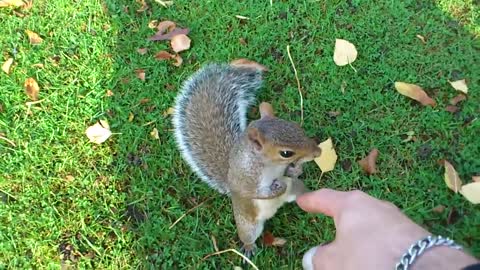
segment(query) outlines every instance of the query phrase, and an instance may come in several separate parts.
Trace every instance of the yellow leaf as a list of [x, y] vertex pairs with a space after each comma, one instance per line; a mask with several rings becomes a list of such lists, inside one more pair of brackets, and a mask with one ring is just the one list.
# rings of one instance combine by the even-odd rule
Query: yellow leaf
[[20, 7], [25, 5], [25, 3], [21, 0], [0, 0], [0, 7]]
[[462, 186], [460, 192], [467, 200], [474, 204], [479, 204], [480, 202], [480, 182], [474, 182]]
[[449, 81], [449, 82], [453, 88], [466, 94], [468, 93], [468, 88], [465, 79], [461, 79], [463, 80], [452, 81], [454, 82]]
[[30, 43], [33, 45], [37, 45], [43, 42], [43, 39], [36, 33], [32, 31], [28, 30], [25, 31], [29, 38]]
[[173, 107], [168, 108], [163, 114], [165, 118], [166, 116], [174, 114], [175, 111]]
[[7, 74], [9, 74], [10, 70], [10, 68], [14, 60], [13, 58], [8, 58], [4, 63], [2, 66], [2, 70]]
[[344, 66], [352, 63], [356, 60], [358, 53], [354, 45], [348, 41], [343, 39], [336, 39], [334, 52], [333, 59], [336, 65], [340, 66]]
[[462, 186], [462, 182], [452, 164], [445, 160], [444, 163], [445, 168], [444, 179], [447, 186], [456, 193], [459, 191], [461, 186]]
[[316, 162], [316, 163], [320, 168], [323, 173], [328, 172], [334, 169], [336, 161], [337, 161], [337, 155], [334, 148], [333, 147], [333, 143], [331, 139], [332, 138], [330, 138], [325, 141], [321, 143], [318, 145], [321, 149], [321, 155], [313, 160]]
[[166, 8], [172, 5], [173, 5], [173, 1], [169, 1], [155, 0], [155, 2], [159, 3], [161, 5]]
[[412, 84], [401, 82], [395, 82], [395, 87], [397, 91], [401, 94], [417, 101], [421, 103], [422, 105], [427, 106], [435, 106], [436, 104], [435, 100], [434, 100], [428, 96], [424, 90], [420, 87], [414, 84]]
[[86, 136], [89, 138], [90, 142], [97, 143], [95, 144], [100, 144], [107, 140], [112, 134], [109, 128], [108, 122], [104, 120], [102, 120], [87, 128], [85, 132]]
[[155, 127], [150, 133], [151, 137], [155, 139], [159, 140], [159, 134], [157, 129]]
[[132, 122], [134, 118], [134, 114], [131, 112], [130, 111], [128, 118], [128, 122]]
[[189, 37], [184, 34], [178, 34], [180, 35], [175, 35], [171, 40], [171, 46], [174, 52], [178, 53], [179, 52], [186, 50], [190, 48], [191, 41]]

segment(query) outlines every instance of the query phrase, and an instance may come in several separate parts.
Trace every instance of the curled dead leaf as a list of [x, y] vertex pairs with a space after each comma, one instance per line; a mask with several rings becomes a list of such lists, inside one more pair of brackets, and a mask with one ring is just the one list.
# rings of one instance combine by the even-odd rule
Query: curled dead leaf
[[172, 58], [176, 61], [173, 64], [174, 66], [179, 67], [181, 66], [183, 62], [183, 58], [178, 54], [177, 54]]
[[455, 105], [462, 101], [466, 100], [466, 95], [462, 94], [458, 94], [458, 95], [451, 99], [450, 102], [451, 105]]
[[466, 94], [468, 93], [468, 87], [466, 83], [465, 79], [461, 79], [463, 80], [452, 81], [454, 82], [450, 81], [449, 82], [453, 88]]
[[159, 20], [153, 20], [148, 23], [148, 27], [151, 29], [157, 28], [158, 24], [159, 24], [158, 21]]
[[155, 139], [158, 140], [160, 139], [159, 136], [158, 130], [155, 128], [150, 132], [150, 136]]
[[242, 58], [238, 59], [236, 59], [230, 62], [230, 64], [231, 66], [249, 68], [256, 69], [264, 72], [268, 71], [268, 68], [265, 66], [254, 61], [248, 59]]
[[165, 60], [170, 59], [174, 57], [175, 56], [166, 51], [162, 50], [155, 54], [155, 59], [160, 60]]
[[444, 162], [445, 171], [444, 175], [444, 179], [446, 184], [450, 189], [456, 193], [458, 193], [459, 192], [462, 185], [462, 182], [458, 174], [452, 164], [446, 160]]
[[145, 81], [145, 70], [143, 69], [136, 69], [135, 71], [137, 78], [138, 78], [142, 81]]
[[38, 34], [34, 32], [29, 30], [25, 30], [26, 33], [29, 38], [29, 40], [30, 44], [35, 45], [41, 44], [43, 41], [43, 40]]
[[171, 40], [171, 46], [174, 52], [178, 53], [179, 52], [187, 50], [190, 48], [191, 41], [189, 37], [188, 39], [188, 36], [184, 34], [178, 34], [180, 35], [175, 35]]
[[89, 138], [90, 142], [97, 143], [95, 144], [100, 144], [106, 141], [112, 134], [110, 130], [110, 128], [107, 121], [105, 120], [100, 120], [100, 121], [93, 125], [87, 128], [85, 132], [86, 136]]
[[12, 58], [8, 58], [4, 63], [2, 66], [2, 70], [7, 74], [9, 74], [11, 65], [13, 64], [14, 59]]
[[158, 30], [157, 34], [163, 34], [172, 31], [174, 28], [175, 30], [176, 24], [172, 21], [170, 21], [166, 20], [168, 21], [163, 21], [159, 23], [158, 22], [157, 29]]
[[403, 95], [415, 100], [419, 102], [423, 105], [426, 106], [430, 106], [434, 107], [436, 104], [435, 100], [434, 100], [428, 96], [424, 90], [419, 86], [418, 85], [401, 82], [395, 82], [395, 87], [398, 92]]
[[134, 115], [131, 111], [130, 113], [129, 111], [128, 122], [132, 122], [135, 116]]
[[334, 52], [333, 59], [336, 65], [340, 66], [344, 66], [352, 63], [356, 60], [358, 53], [356, 49], [355, 45], [348, 41], [343, 39], [336, 39]]
[[331, 171], [334, 169], [337, 159], [338, 158], [332, 142], [331, 138], [328, 138], [328, 139], [318, 145], [321, 150], [321, 152], [320, 156], [314, 159], [315, 163], [318, 165], [322, 172], [323, 173]]
[[474, 182], [462, 186], [460, 192], [465, 198], [473, 204], [480, 204], [480, 182]]
[[40, 89], [37, 82], [32, 78], [28, 78], [24, 83], [24, 85], [25, 91], [27, 95], [31, 100], [36, 101], [38, 100], [38, 97]]
[[137, 48], [137, 52], [141, 55], [145, 55], [148, 51], [148, 48], [140, 48], [138, 50]]
[[360, 165], [364, 172], [368, 174], [369, 175], [374, 174], [377, 172], [376, 165], [376, 160], [378, 156], [379, 152], [378, 149], [375, 148], [370, 151], [370, 152], [367, 156], [359, 161], [358, 162], [359, 166]]

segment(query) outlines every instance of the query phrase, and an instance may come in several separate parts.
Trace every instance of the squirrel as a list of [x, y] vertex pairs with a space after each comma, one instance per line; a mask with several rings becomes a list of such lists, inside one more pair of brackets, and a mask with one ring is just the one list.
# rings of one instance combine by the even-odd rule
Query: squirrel
[[227, 195], [231, 198], [237, 233], [243, 245], [241, 249], [245, 256], [250, 257], [254, 254], [256, 247], [255, 242], [262, 232], [265, 221], [273, 216], [282, 203], [294, 201], [297, 196], [307, 191], [302, 181], [296, 178], [302, 173], [302, 164], [319, 156], [322, 152], [314, 140], [306, 136], [303, 130], [298, 124], [275, 117], [272, 106], [268, 103], [264, 102], [259, 105], [260, 118], [247, 125], [247, 109], [254, 103], [256, 93], [263, 83], [262, 70], [256, 65], [232, 64], [207, 64], [184, 82], [175, 101], [173, 120], [175, 140], [183, 158], [200, 179], [219, 192]]

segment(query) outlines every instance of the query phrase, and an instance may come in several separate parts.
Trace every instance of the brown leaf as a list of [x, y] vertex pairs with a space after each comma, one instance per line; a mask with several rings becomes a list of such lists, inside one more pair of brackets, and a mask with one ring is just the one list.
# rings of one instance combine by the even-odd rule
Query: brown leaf
[[456, 193], [458, 193], [459, 192], [462, 185], [462, 182], [458, 174], [452, 164], [446, 160], [444, 162], [445, 171], [444, 175], [444, 179], [446, 184], [450, 189]]
[[147, 103], [151, 101], [150, 100], [149, 98], [143, 98], [139, 101], [140, 105], [141, 103], [142, 105]]
[[450, 102], [451, 105], [455, 105], [462, 101], [466, 100], [466, 95], [462, 94], [458, 94], [458, 95], [451, 99]]
[[174, 57], [175, 56], [166, 51], [162, 50], [155, 54], [155, 59], [160, 60], [165, 60], [170, 59]]
[[246, 46], [247, 45], [247, 41], [243, 38], [239, 38], [239, 40], [240, 44]]
[[137, 78], [138, 78], [143, 81], [145, 81], [145, 70], [143, 69], [139, 69], [135, 70], [135, 71]]
[[183, 61], [182, 57], [178, 54], [173, 57], [175, 61], [173, 64], [174, 66], [179, 67], [182, 65]]
[[33, 78], [29, 78], [25, 80], [24, 87], [27, 95], [31, 100], [36, 101], [38, 100], [38, 97], [40, 89], [37, 82]]
[[285, 245], [287, 241], [286, 239], [278, 237], [275, 237], [273, 242], [272, 245], [275, 246], [281, 247]]
[[480, 176], [472, 176], [472, 181], [475, 182], [480, 182]]
[[272, 246], [273, 242], [274, 242], [275, 238], [271, 232], [267, 231], [263, 234], [263, 236], [262, 241], [265, 246]]
[[20, 7], [25, 5], [25, 3], [21, 0], [0, 0], [0, 7]]
[[447, 105], [445, 110], [451, 113], [454, 113], [458, 111], [460, 109], [456, 106], [451, 105]]
[[441, 213], [447, 208], [443, 205], [439, 205], [435, 207], [431, 210], [436, 213]]
[[417, 101], [421, 103], [422, 105], [427, 106], [432, 106], [432, 107], [436, 105], [436, 102], [426, 94], [426, 92], [420, 87], [416, 85], [402, 82], [395, 82], [395, 87], [397, 91], [401, 94]]
[[162, 34], [167, 33], [175, 29], [176, 28], [176, 24], [174, 22], [170, 21], [166, 20], [168, 21], [163, 21], [159, 23], [158, 22], [157, 29], [158, 30], [157, 34]]
[[43, 41], [43, 40], [38, 34], [34, 32], [29, 30], [25, 30], [26, 33], [29, 38], [29, 40], [30, 44], [35, 45], [41, 44]]
[[187, 50], [190, 48], [191, 41], [189, 37], [184, 34], [178, 34], [180, 35], [175, 35], [171, 40], [171, 46], [174, 52], [178, 53], [179, 52]]
[[230, 65], [237, 67], [251, 68], [266, 72], [268, 69], [267, 67], [251, 60], [243, 58], [239, 58], [241, 59], [237, 59], [230, 62]]
[[190, 30], [187, 28], [176, 28], [171, 31], [165, 34], [164, 34], [159, 31], [153, 36], [149, 38], [150, 41], [154, 41], [171, 40], [174, 36], [182, 34], [187, 35], [189, 34]]
[[148, 51], [148, 48], [140, 48], [138, 50], [137, 48], [137, 52], [141, 55], [145, 55]]
[[358, 162], [364, 171], [365, 172], [369, 175], [374, 174], [377, 172], [376, 167], [376, 160], [378, 156], [379, 152], [378, 149], [375, 148], [371, 150], [371, 151], [368, 155], [368, 156], [359, 161]]
[[8, 58], [4, 63], [2, 66], [2, 70], [7, 74], [9, 74], [11, 65], [13, 64], [14, 59], [12, 58]]

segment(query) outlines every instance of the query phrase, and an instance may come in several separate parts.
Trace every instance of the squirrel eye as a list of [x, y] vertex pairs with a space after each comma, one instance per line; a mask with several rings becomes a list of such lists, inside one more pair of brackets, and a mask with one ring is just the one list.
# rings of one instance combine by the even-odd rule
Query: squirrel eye
[[280, 153], [281, 157], [285, 158], [289, 158], [293, 156], [295, 153], [293, 151], [289, 151], [288, 150], [284, 151], [280, 151]]

